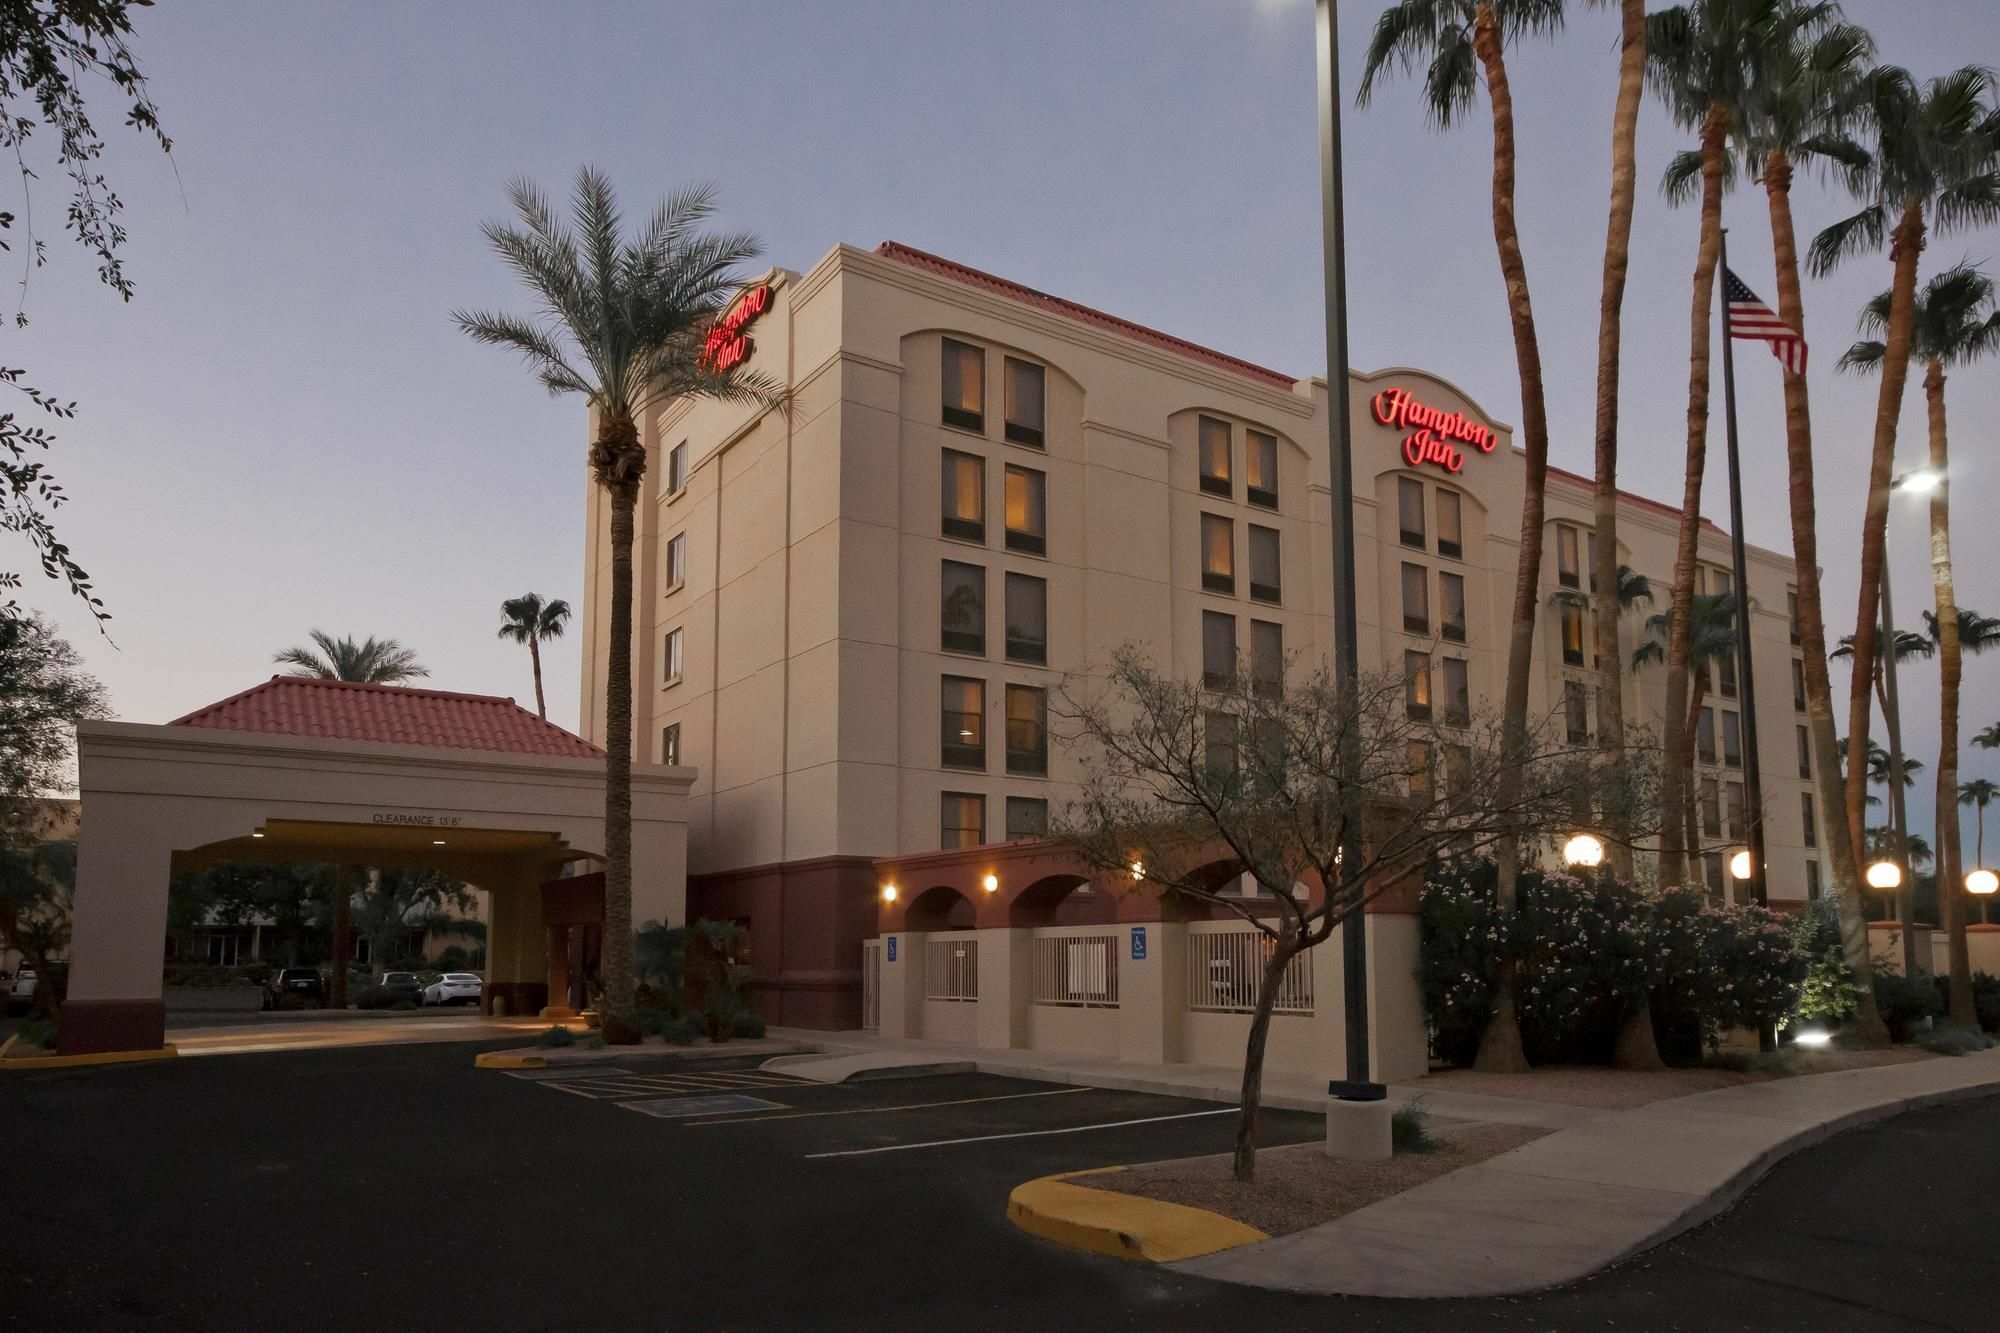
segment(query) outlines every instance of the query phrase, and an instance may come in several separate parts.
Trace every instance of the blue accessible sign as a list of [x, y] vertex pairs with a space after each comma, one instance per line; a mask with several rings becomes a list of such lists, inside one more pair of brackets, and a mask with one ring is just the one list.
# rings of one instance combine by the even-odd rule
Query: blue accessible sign
[[890, 935], [886, 937], [886, 962], [893, 963], [897, 961], [897, 953], [898, 937]]
[[1131, 931], [1131, 956], [1134, 961], [1147, 959], [1147, 945], [1146, 928], [1142, 926], [1132, 926]]

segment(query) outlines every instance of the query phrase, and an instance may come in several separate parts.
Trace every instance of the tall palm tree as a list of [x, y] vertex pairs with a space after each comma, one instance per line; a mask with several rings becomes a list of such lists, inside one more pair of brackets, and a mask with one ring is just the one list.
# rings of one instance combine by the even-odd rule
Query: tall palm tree
[[[1737, 600], [1733, 594], [1698, 594], [1689, 599], [1690, 612], [1683, 689], [1687, 711], [1680, 723], [1691, 741], [1696, 734], [1710, 676], [1735, 659], [1737, 651]], [[1689, 862], [1700, 853], [1694, 782], [1690, 779], [1678, 785], [1673, 805], [1662, 804], [1666, 827], [1673, 828], [1679, 815], [1679, 829]], [[1634, 650], [1631, 663], [1635, 669], [1652, 663], [1671, 662], [1669, 646], [1675, 622], [1672, 611], [1651, 615], [1645, 624], [1649, 637]], [[1684, 756], [1691, 769], [1694, 757], [1691, 744]], [[1676, 718], [1669, 716], [1668, 725], [1673, 727]], [[1675, 671], [1668, 665], [1670, 683]]]
[[1989, 749], [2000, 748], [2000, 722], [1996, 722], [1983, 729], [1972, 738], [1972, 744]]
[[[1932, 635], [1912, 630], [1898, 629], [1895, 634], [1894, 659], [1899, 666], [1908, 661], [1931, 658], [1936, 650], [1936, 641]], [[1885, 667], [1886, 655], [1880, 652], [1879, 646], [1873, 665], [1873, 688], [1876, 701], [1882, 710], [1885, 718], [1889, 717], [1886, 699]], [[1837, 646], [1827, 654], [1833, 660], [1852, 659], [1854, 655], [1854, 639], [1852, 635], [1841, 635]]]
[[1983, 846], [1983, 818], [1985, 809], [1996, 799], [2000, 799], [2000, 785], [1986, 778], [1979, 778], [1962, 783], [1959, 789], [1958, 804], [1975, 807], [1976, 829], [1975, 860], [1977, 867], [1984, 867]]
[[[1935, 611], [1925, 615], [1926, 628], [1937, 649], [1940, 667], [1940, 752], [1935, 802], [1939, 860], [1941, 924], [1947, 934], [1949, 1014], [1954, 1023], [1976, 1024], [1964, 919], [1958, 892], [1961, 831], [1957, 811], [1960, 689], [1964, 630], [1972, 629], [1979, 651], [2000, 626], [1987, 627], [1976, 614], [1969, 625], [1957, 603], [1950, 555], [1948, 426], [1944, 394], [1947, 368], [1967, 364], [2000, 347], [2000, 310], [1995, 309], [1993, 281], [1976, 267], [1962, 263], [1933, 277], [1917, 296], [1912, 317], [1910, 354], [1924, 362], [1930, 468], [1938, 480], [1931, 494], [1931, 557]], [[1880, 366], [1888, 353], [1884, 342], [1866, 338], [1852, 346], [1842, 359], [1842, 367], [1869, 368]], [[1860, 321], [1864, 334], [1885, 332], [1891, 315], [1892, 292], [1882, 292], [1865, 306]]]
[[[297, 645], [274, 655], [273, 661], [293, 667], [290, 675], [368, 684], [393, 685], [430, 675], [413, 652], [392, 638], [378, 639], [371, 636], [358, 643], [348, 635], [336, 639], [315, 627], [308, 635], [318, 650]], [[330, 901], [332, 962], [328, 1002], [335, 1009], [346, 1008], [348, 963], [352, 950], [352, 897], [357, 882], [347, 867], [331, 867], [327, 889]]]
[[308, 633], [317, 650], [299, 645], [274, 654], [273, 661], [293, 668], [289, 675], [359, 683], [394, 685], [430, 674], [411, 651], [392, 638], [378, 640], [371, 636], [359, 642], [345, 635], [337, 639], [315, 628]]
[[530, 649], [538, 716], [547, 721], [539, 647], [541, 642], [561, 637], [572, 615], [571, 607], [564, 598], [545, 601], [539, 593], [530, 592], [518, 597], [505, 600], [501, 605], [503, 621], [498, 631], [498, 638], [517, 643], [525, 643]]
[[[1993, 108], [1994, 73], [1971, 65], [1921, 85], [1907, 70], [1887, 65], [1873, 71], [1851, 97], [1854, 114], [1873, 145], [1845, 171], [1848, 189], [1865, 203], [1859, 212], [1824, 229], [1811, 244], [1810, 267], [1821, 277], [1845, 259], [1887, 243], [1893, 267], [1861, 549], [1859, 591], [1854, 635], [1855, 665], [1849, 693], [1849, 742], [1866, 735], [1886, 534], [1886, 520], [1898, 424], [1915, 334], [1918, 260], [1929, 230], [1942, 234], [2000, 219], [2000, 113]], [[1859, 765], [1850, 759], [1846, 799], [1852, 830], [1861, 828]]]
[[704, 339], [741, 285], [740, 267], [761, 249], [754, 237], [703, 230], [715, 207], [708, 187], [689, 188], [664, 200], [636, 234], [628, 235], [610, 180], [587, 165], [577, 173], [570, 222], [558, 220], [542, 192], [523, 180], [509, 185], [514, 223], [487, 223], [482, 230], [490, 246], [532, 294], [538, 306], [531, 316], [454, 311], [453, 319], [475, 341], [517, 351], [548, 393], [581, 395], [591, 410], [594, 435], [588, 457], [593, 476], [610, 501], [611, 586], [606, 650], [605, 907], [603, 971], [607, 1011], [601, 1027], [607, 1042], [639, 1041], [634, 1000], [630, 781], [633, 693], [631, 657], [635, 513], [649, 456], [639, 428], [649, 411], [671, 399], [693, 397], [769, 405], [785, 402], [775, 383], [740, 364], [720, 369], [702, 357]]
[[[1958, 639], [1962, 651], [1977, 654], [1994, 647], [2000, 647], [2000, 617], [1989, 617], [1970, 608], [1957, 606]], [[1940, 641], [1939, 624], [1935, 612], [1926, 611], [1922, 613], [1923, 632], [1935, 647]]]
[[[1648, 16], [1647, 51], [1650, 80], [1678, 126], [1698, 133], [1697, 170], [1690, 175], [1684, 156], [1665, 181], [1669, 196], [1685, 195], [1695, 179], [1699, 181], [1700, 223], [1690, 311], [1689, 386], [1684, 484], [1667, 649], [1668, 670], [1662, 795], [1669, 809], [1676, 808], [1686, 777], [1691, 734], [1682, 728], [1701, 515], [1709, 411], [1713, 295], [1722, 239], [1722, 196], [1734, 172], [1730, 144], [1760, 73], [1761, 55], [1788, 40], [1798, 21], [1798, 7], [1787, 0], [1694, 0]], [[1683, 875], [1683, 846], [1670, 821], [1660, 843], [1662, 882], [1677, 883]]]
[[[1398, 0], [1379, 17], [1366, 52], [1357, 102], [1366, 106], [1378, 77], [1393, 67], [1406, 74], [1423, 65], [1425, 107], [1438, 128], [1449, 128], [1472, 108], [1483, 73], [1493, 129], [1491, 207], [1494, 238], [1506, 290], [1522, 398], [1525, 489], [1502, 713], [1503, 738], [1511, 749], [1524, 745], [1540, 573], [1543, 553], [1548, 427], [1540, 348], [1515, 213], [1516, 148], [1512, 90], [1505, 60], [1506, 47], [1524, 37], [1554, 32], [1563, 21], [1563, 0]], [[1515, 1004], [1516, 959], [1504, 952], [1499, 962], [1491, 1017], [1476, 1060], [1476, 1068], [1498, 1072], [1526, 1070]], [[1508, 918], [1516, 905], [1519, 864], [1519, 838], [1509, 836], [1498, 843], [1497, 910]], [[1510, 789], [1520, 778], [1511, 764], [1500, 778]], [[1500, 800], [1512, 800], [1512, 790], [1502, 790]]]

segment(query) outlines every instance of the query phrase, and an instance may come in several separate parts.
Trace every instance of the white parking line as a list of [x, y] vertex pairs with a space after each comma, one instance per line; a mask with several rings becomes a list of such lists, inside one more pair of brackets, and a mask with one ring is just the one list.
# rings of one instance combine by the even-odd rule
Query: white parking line
[[775, 1120], [859, 1115], [966, 1105], [998, 1101], [1072, 1094], [1096, 1090], [1088, 1087], [1073, 1087], [1038, 1092], [1011, 1094], [925, 1103], [853, 1108], [824, 1111], [798, 1112], [774, 1115], [759, 1115], [728, 1119], [692, 1121], [691, 1125], [699, 1127], [753, 1123]]
[[1130, 1120], [962, 1138], [808, 1154], [806, 1160], [874, 1154], [1011, 1139], [1073, 1133], [1235, 1113], [1239, 1108], [1232, 1106], [1209, 1110]]

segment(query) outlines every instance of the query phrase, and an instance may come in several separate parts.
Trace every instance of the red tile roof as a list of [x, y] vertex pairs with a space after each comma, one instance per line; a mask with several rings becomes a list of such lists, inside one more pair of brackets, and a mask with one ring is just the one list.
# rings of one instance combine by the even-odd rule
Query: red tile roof
[[[1680, 508], [1621, 488], [1615, 491], [1619, 498], [1642, 507], [1679, 520]], [[1547, 470], [1552, 477], [1568, 482], [1585, 490], [1594, 492], [1596, 481], [1591, 477], [1550, 465]], [[1724, 531], [1704, 516], [1700, 521], [1703, 528], [1719, 533]]]
[[178, 718], [169, 725], [317, 738], [562, 757], [603, 758], [603, 751], [517, 705], [511, 698], [276, 675], [268, 681]]
[[1257, 380], [1290, 390], [1297, 383], [1298, 377], [1264, 367], [1109, 314], [899, 243], [887, 240], [876, 248], [877, 255], [927, 270], [982, 289], [1194, 359]]

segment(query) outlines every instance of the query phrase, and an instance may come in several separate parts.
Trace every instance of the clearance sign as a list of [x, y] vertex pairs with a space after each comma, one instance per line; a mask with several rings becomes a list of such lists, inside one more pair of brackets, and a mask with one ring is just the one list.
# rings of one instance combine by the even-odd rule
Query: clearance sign
[[1497, 436], [1492, 430], [1457, 411], [1447, 412], [1424, 403], [1404, 388], [1396, 387], [1379, 392], [1371, 401], [1372, 416], [1381, 424], [1407, 432], [1403, 441], [1403, 455], [1411, 468], [1433, 465], [1455, 475], [1464, 467], [1464, 452], [1460, 445], [1470, 445], [1487, 454], [1497, 446]]

